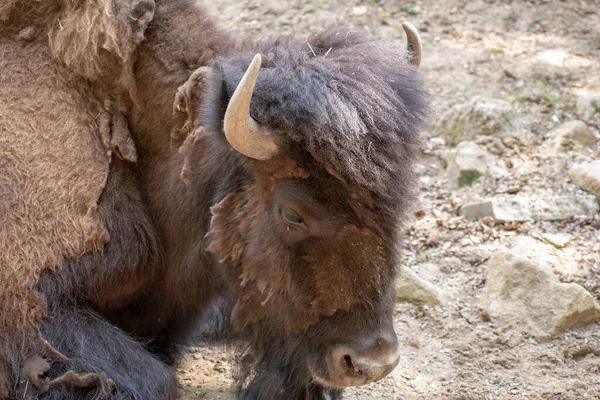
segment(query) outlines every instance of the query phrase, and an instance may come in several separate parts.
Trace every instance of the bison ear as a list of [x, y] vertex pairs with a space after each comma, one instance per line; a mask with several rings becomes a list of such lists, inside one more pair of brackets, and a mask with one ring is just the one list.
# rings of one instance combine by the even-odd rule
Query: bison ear
[[207, 84], [211, 79], [212, 74], [210, 68], [206, 67], [201, 67], [194, 72], [183, 85], [178, 88], [173, 106], [173, 114], [176, 121], [175, 125], [171, 133], [171, 145], [179, 149], [179, 153], [183, 156], [183, 165], [181, 171], [180, 176], [184, 183], [189, 184], [191, 178], [190, 165], [190, 161], [195, 143], [200, 139], [204, 131], [200, 118], [201, 110], [200, 105], [206, 92]]
[[233, 92], [228, 90], [228, 86], [226, 80], [226, 73], [222, 64], [217, 59], [212, 65], [205, 81], [205, 85], [199, 110], [201, 123], [209, 135], [225, 147], [230, 147], [223, 133], [223, 122], [228, 103]]
[[193, 73], [183, 85], [178, 88], [173, 105], [173, 114], [177, 121], [174, 129], [171, 134], [172, 144], [177, 147], [181, 145], [186, 138], [195, 130], [202, 126], [199, 120], [200, 108], [200, 104], [208, 82], [212, 74], [209, 67], [200, 67]]
[[219, 140], [223, 140], [223, 144], [227, 145], [222, 131], [223, 119], [230, 95], [226, 91], [223, 71], [219, 62], [215, 61], [211, 67], [199, 67], [178, 90], [173, 105], [173, 114], [176, 120], [175, 127], [171, 133], [171, 144], [175, 147], [181, 146], [184, 141], [201, 129]]

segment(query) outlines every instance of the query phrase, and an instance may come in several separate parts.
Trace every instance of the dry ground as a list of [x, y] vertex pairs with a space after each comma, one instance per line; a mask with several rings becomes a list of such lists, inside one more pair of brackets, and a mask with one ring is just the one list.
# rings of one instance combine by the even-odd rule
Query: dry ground
[[[545, 159], [538, 154], [538, 147], [550, 129], [573, 118], [574, 98], [581, 89], [600, 91], [600, 2], [595, 0], [497, 1], [489, 0], [405, 1], [275, 0], [216, 0], [205, 4], [226, 27], [259, 37], [276, 33], [293, 32], [305, 36], [332, 25], [344, 25], [371, 31], [375, 34], [405, 40], [400, 23], [406, 18], [418, 27], [424, 40], [423, 72], [426, 82], [435, 99], [431, 128], [425, 133], [429, 139], [435, 136], [435, 121], [449, 107], [480, 95], [512, 101], [527, 129], [527, 141], [499, 156], [497, 168], [510, 172], [501, 178], [489, 178], [482, 184], [457, 192], [449, 192], [444, 167], [445, 145], [430, 139], [422, 163], [422, 215], [414, 220], [408, 232], [405, 265], [450, 293], [452, 300], [446, 308], [399, 304], [395, 318], [396, 330], [401, 342], [402, 362], [390, 376], [373, 385], [348, 391], [347, 399], [551, 399], [561, 400], [600, 399], [600, 325], [596, 324], [549, 341], [539, 341], [515, 327], [484, 319], [478, 305], [480, 293], [485, 281], [485, 264], [490, 255], [501, 246], [511, 247], [519, 238], [537, 232], [564, 232], [572, 234], [573, 240], [561, 251], [539, 242], [538, 261], [551, 265], [562, 280], [578, 282], [600, 299], [600, 220], [599, 216], [556, 222], [543, 222], [488, 228], [476, 221], [466, 221], [456, 216], [457, 207], [467, 198], [498, 192], [504, 187], [515, 187], [525, 193], [545, 188], [560, 192], [577, 190], [565, 177], [565, 166], [576, 158], [597, 158], [599, 154], [561, 159]], [[232, 373], [230, 364], [233, 354], [220, 347], [192, 346], [178, 369], [186, 399], [233, 399], [227, 389]]]

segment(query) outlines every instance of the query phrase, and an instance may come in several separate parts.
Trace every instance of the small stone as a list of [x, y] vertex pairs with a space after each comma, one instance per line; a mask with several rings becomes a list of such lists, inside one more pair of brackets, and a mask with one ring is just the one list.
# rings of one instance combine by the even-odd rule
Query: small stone
[[555, 129], [549, 133], [550, 138], [542, 145], [543, 152], [547, 154], [555, 154], [564, 153], [570, 151], [575, 151], [580, 152], [587, 148], [595, 151], [597, 144], [597, 140], [594, 134], [583, 121], [575, 120], [566, 123]]
[[215, 365], [214, 364], [213, 369], [214, 371], [222, 373], [226, 372], [226, 368], [222, 365], [217, 365], [219, 364]]
[[591, 92], [584, 91], [578, 94], [576, 100], [576, 112], [579, 117], [585, 119], [592, 119], [596, 113], [600, 112], [600, 94]]
[[600, 320], [600, 307], [592, 295], [581, 286], [574, 283], [562, 283], [549, 269], [507, 251], [502, 251], [497, 253], [489, 260], [486, 271], [486, 284], [482, 292], [482, 304], [494, 320], [500, 320], [507, 323], [517, 323], [526, 331], [536, 336], [543, 337], [552, 337], [571, 329], [585, 326], [592, 322]]
[[569, 176], [572, 182], [579, 187], [600, 197], [600, 160], [587, 163], [575, 164], [569, 171]]
[[438, 137], [434, 137], [429, 139], [429, 144], [432, 150], [443, 148], [446, 146], [446, 142], [444, 138]]
[[489, 216], [487, 216], [482, 218], [482, 223], [490, 228], [495, 226], [496, 222], [496, 221], [493, 217]]
[[414, 272], [408, 268], [403, 268], [398, 278], [396, 286], [396, 302], [406, 302], [416, 304], [439, 305], [443, 306], [447, 304], [447, 295], [440, 289], [431, 283], [426, 281], [421, 278]]
[[543, 241], [557, 248], [561, 248], [567, 245], [571, 240], [571, 235], [562, 233], [544, 233], [539, 235], [539, 238]]
[[468, 140], [472, 140], [482, 135], [486, 135], [490, 136], [495, 135], [500, 137], [504, 133], [517, 131], [516, 116], [510, 104], [503, 100], [475, 97], [468, 103], [456, 105], [442, 115], [438, 123], [437, 129], [440, 135], [445, 138], [446, 142], [452, 146], [456, 145], [462, 141]]
[[418, 272], [420, 276], [425, 276], [430, 281], [434, 282], [438, 281], [442, 273], [439, 265], [432, 263], [422, 263], [415, 268]]
[[518, 79], [517, 75], [513, 72], [507, 69], [504, 69], [503, 72], [506, 77], [514, 80], [518, 80]]
[[521, 144], [521, 140], [520, 138], [516, 136], [511, 134], [507, 134], [502, 137], [501, 140], [504, 146], [508, 147], [509, 148], [518, 148]]
[[357, 6], [352, 8], [351, 14], [354, 16], [362, 16], [367, 14], [368, 10], [368, 6], [362, 5], [364, 6]]
[[459, 270], [460, 270], [464, 263], [462, 260], [457, 257], [449, 257], [440, 259], [439, 263], [440, 267], [440, 271], [444, 273], [453, 273]]
[[488, 170], [486, 159], [487, 152], [480, 146], [472, 142], [466, 141], [460, 143], [455, 150], [449, 152], [447, 159], [448, 163], [447, 170], [450, 185], [452, 189], [457, 189], [462, 187], [471, 185], [486, 174]]
[[486, 217], [492, 217], [499, 222], [554, 220], [561, 220], [580, 215], [594, 215], [600, 211], [600, 206], [596, 197], [589, 195], [555, 195], [542, 194], [538, 195], [499, 195], [486, 200], [461, 206], [459, 210], [460, 215], [470, 219], [478, 219]]
[[491, 153], [497, 155], [503, 155], [507, 149], [500, 138], [492, 136], [483, 136], [478, 138], [476, 142], [478, 144], [485, 147]]

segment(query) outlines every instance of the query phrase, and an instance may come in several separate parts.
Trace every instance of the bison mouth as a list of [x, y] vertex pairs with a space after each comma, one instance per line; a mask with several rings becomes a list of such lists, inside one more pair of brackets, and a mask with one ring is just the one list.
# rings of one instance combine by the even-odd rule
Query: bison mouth
[[399, 362], [400, 358], [397, 350], [390, 354], [376, 357], [372, 357], [361, 355], [349, 348], [344, 346], [335, 346], [327, 352], [320, 362], [310, 357], [307, 360], [308, 369], [314, 382], [326, 388], [338, 390], [354, 386], [360, 386], [375, 382], [385, 377], [396, 367]]

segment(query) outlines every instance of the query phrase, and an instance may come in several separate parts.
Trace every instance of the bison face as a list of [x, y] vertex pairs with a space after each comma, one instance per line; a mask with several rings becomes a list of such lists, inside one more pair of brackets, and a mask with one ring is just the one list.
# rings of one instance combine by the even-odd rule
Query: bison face
[[[387, 42], [370, 41], [349, 32], [332, 31], [315, 38], [310, 45], [283, 40], [264, 44], [265, 66], [261, 70], [261, 56], [237, 55], [221, 58], [214, 66], [203, 107], [204, 126], [212, 144], [238, 159], [240, 181], [213, 208], [210, 251], [218, 255], [235, 293], [232, 321], [234, 328], [250, 337], [252, 352], [245, 357], [253, 365], [250, 375], [271, 382], [260, 387], [272, 387], [276, 375], [285, 388], [292, 384], [336, 389], [373, 382], [389, 373], [398, 362], [398, 346], [392, 323], [394, 282], [398, 260], [399, 233], [415, 195], [416, 179], [413, 167], [419, 151], [418, 131], [425, 117], [426, 99], [416, 71], [403, 54]], [[262, 394], [257, 398], [284, 398]]]
[[231, 194], [213, 208], [212, 233], [214, 237], [210, 250], [220, 255], [221, 262], [230, 267], [230, 279], [236, 282], [237, 296], [231, 319], [235, 329], [252, 333], [255, 338], [269, 338], [271, 343], [282, 342], [277, 352], [285, 359], [304, 358], [293, 365], [304, 365], [309, 378], [327, 387], [337, 388], [368, 383], [387, 375], [398, 363], [397, 340], [392, 326], [393, 286], [397, 261], [396, 234], [397, 224], [392, 221], [386, 224], [387, 229], [380, 229], [361, 219], [355, 210], [361, 207], [359, 199], [353, 200], [342, 182], [307, 157], [303, 160], [282, 156], [267, 163], [254, 163], [255, 181], [238, 192]]

